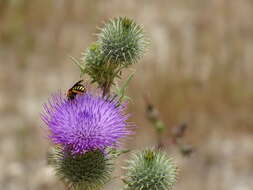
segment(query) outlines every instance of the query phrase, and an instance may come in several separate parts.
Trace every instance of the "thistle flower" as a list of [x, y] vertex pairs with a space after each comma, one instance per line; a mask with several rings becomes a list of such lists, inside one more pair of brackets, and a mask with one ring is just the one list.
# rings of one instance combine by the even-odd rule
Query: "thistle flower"
[[124, 114], [125, 106], [122, 105], [118, 106], [118, 102], [109, 98], [105, 99], [101, 96], [92, 94], [88, 91], [86, 94], [78, 96], [72, 101], [67, 100], [67, 98], [60, 93], [53, 96], [48, 103], [44, 105], [44, 113], [42, 113], [42, 119], [47, 124], [49, 131], [49, 137], [54, 144], [60, 145], [65, 149], [69, 151], [73, 154], [81, 154], [91, 150], [99, 149], [103, 151], [105, 148], [115, 146], [119, 144], [119, 139], [120, 139], [130, 134], [127, 124], [128, 115]]
[[98, 189], [110, 180], [111, 173], [113, 169], [113, 159], [109, 153], [105, 154], [99, 150], [95, 150], [87, 152], [84, 154], [74, 156], [62, 149], [58, 147], [54, 149], [54, 150], [49, 157], [49, 163], [54, 167], [56, 171], [56, 175], [60, 178], [69, 189], [81, 190], [85, 189], [86, 190], [94, 190]]
[[101, 31], [98, 35], [99, 39], [98, 42], [100, 43], [102, 51], [107, 61], [110, 62], [126, 66], [130, 65], [137, 62], [141, 58], [145, 51], [147, 44], [147, 40], [144, 34], [143, 28], [139, 25], [138, 25], [131, 19], [124, 17], [120, 17], [111, 20], [107, 23], [105, 25], [101, 30]]
[[177, 175], [178, 171], [176, 165], [172, 161], [172, 159], [167, 156], [165, 152], [157, 151], [152, 149], [148, 149], [134, 154], [132, 159], [128, 161], [128, 166], [125, 168], [126, 172], [125, 176], [122, 181], [126, 184], [124, 189], [127, 190], [170, 190], [175, 183], [177, 179]]

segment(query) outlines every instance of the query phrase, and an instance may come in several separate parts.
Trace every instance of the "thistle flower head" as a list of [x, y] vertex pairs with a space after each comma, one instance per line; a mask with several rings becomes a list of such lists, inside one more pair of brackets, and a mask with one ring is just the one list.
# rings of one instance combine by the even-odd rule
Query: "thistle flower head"
[[60, 93], [53, 96], [48, 103], [44, 105], [44, 113], [42, 114], [42, 118], [47, 125], [49, 130], [49, 137], [54, 144], [60, 145], [65, 149], [69, 151], [73, 154], [81, 154], [91, 150], [95, 150], [98, 149], [103, 150], [107, 147], [115, 146], [121, 138], [130, 134], [130, 131], [128, 130], [126, 121], [128, 117], [124, 112], [125, 107], [121, 105], [119, 107], [117, 101], [103, 98], [102, 96], [93, 94], [88, 91], [86, 94], [78, 96], [73, 100], [67, 100], [67, 98]]
[[124, 169], [126, 169], [126, 173], [123, 181], [126, 185], [125, 186], [125, 190], [170, 190], [175, 183], [177, 178], [177, 168], [170, 158], [163, 152], [159, 151], [156, 151], [152, 149], [148, 149], [134, 154], [132, 159], [128, 161], [128, 166]]
[[98, 34], [99, 38], [99, 42], [101, 45], [102, 52], [104, 55], [107, 61], [114, 63], [120, 64], [126, 66], [130, 65], [136, 62], [141, 58], [145, 51], [147, 44], [147, 40], [144, 34], [143, 28], [139, 25], [138, 25], [131, 19], [124, 17], [120, 17], [111, 20], [107, 23], [105, 25], [101, 30], [100, 34]]
[[84, 154], [74, 156], [59, 147], [54, 149], [54, 150], [49, 156], [49, 163], [55, 168], [57, 176], [66, 184], [69, 189], [72, 188], [76, 190], [84, 190], [82, 189], [90, 190], [94, 190], [98, 189], [110, 180], [111, 173], [113, 169], [112, 164], [113, 164], [113, 160], [109, 154], [105, 154], [99, 150], [95, 150], [87, 152]]

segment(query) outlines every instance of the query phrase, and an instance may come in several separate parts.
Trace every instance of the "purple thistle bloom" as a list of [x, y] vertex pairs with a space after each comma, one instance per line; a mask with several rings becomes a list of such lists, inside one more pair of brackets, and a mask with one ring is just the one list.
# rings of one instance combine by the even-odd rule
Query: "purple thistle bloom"
[[125, 106], [121, 105], [117, 107], [118, 101], [114, 100], [106, 100], [99, 95], [95, 95], [88, 93], [78, 96], [73, 100], [67, 100], [67, 98], [60, 93], [53, 96], [48, 103], [44, 105], [44, 113], [42, 113], [42, 119], [47, 124], [50, 133], [49, 136], [53, 143], [60, 145], [65, 149], [70, 150], [74, 154], [80, 154], [92, 150], [98, 149], [103, 150], [107, 147], [114, 146], [118, 144], [119, 139], [123, 138], [131, 133], [127, 127], [127, 123], [128, 115], [124, 114]]

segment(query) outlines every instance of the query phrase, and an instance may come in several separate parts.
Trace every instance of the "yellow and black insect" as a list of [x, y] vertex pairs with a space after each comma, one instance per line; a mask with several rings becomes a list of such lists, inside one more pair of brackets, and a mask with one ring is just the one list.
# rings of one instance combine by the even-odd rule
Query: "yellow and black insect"
[[77, 82], [68, 90], [67, 94], [68, 100], [71, 100], [75, 99], [76, 95], [79, 94], [84, 94], [86, 91], [86, 87], [82, 84], [80, 84], [84, 81], [82, 80], [81, 80]]

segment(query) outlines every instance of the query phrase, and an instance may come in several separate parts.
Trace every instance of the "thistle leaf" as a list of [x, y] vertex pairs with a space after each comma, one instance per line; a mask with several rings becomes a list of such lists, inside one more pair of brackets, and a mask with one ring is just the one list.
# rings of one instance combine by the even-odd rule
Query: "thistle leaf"
[[85, 67], [74, 57], [73, 56], [69, 56], [69, 57], [75, 65], [77, 65], [81, 72], [81, 75], [83, 75], [85, 71]]
[[119, 99], [120, 103], [121, 102], [125, 100], [131, 100], [131, 98], [125, 95], [127, 89], [129, 84], [133, 77], [135, 73], [135, 71], [131, 73], [123, 84], [121, 88], [116, 88], [116, 94], [118, 95]]

